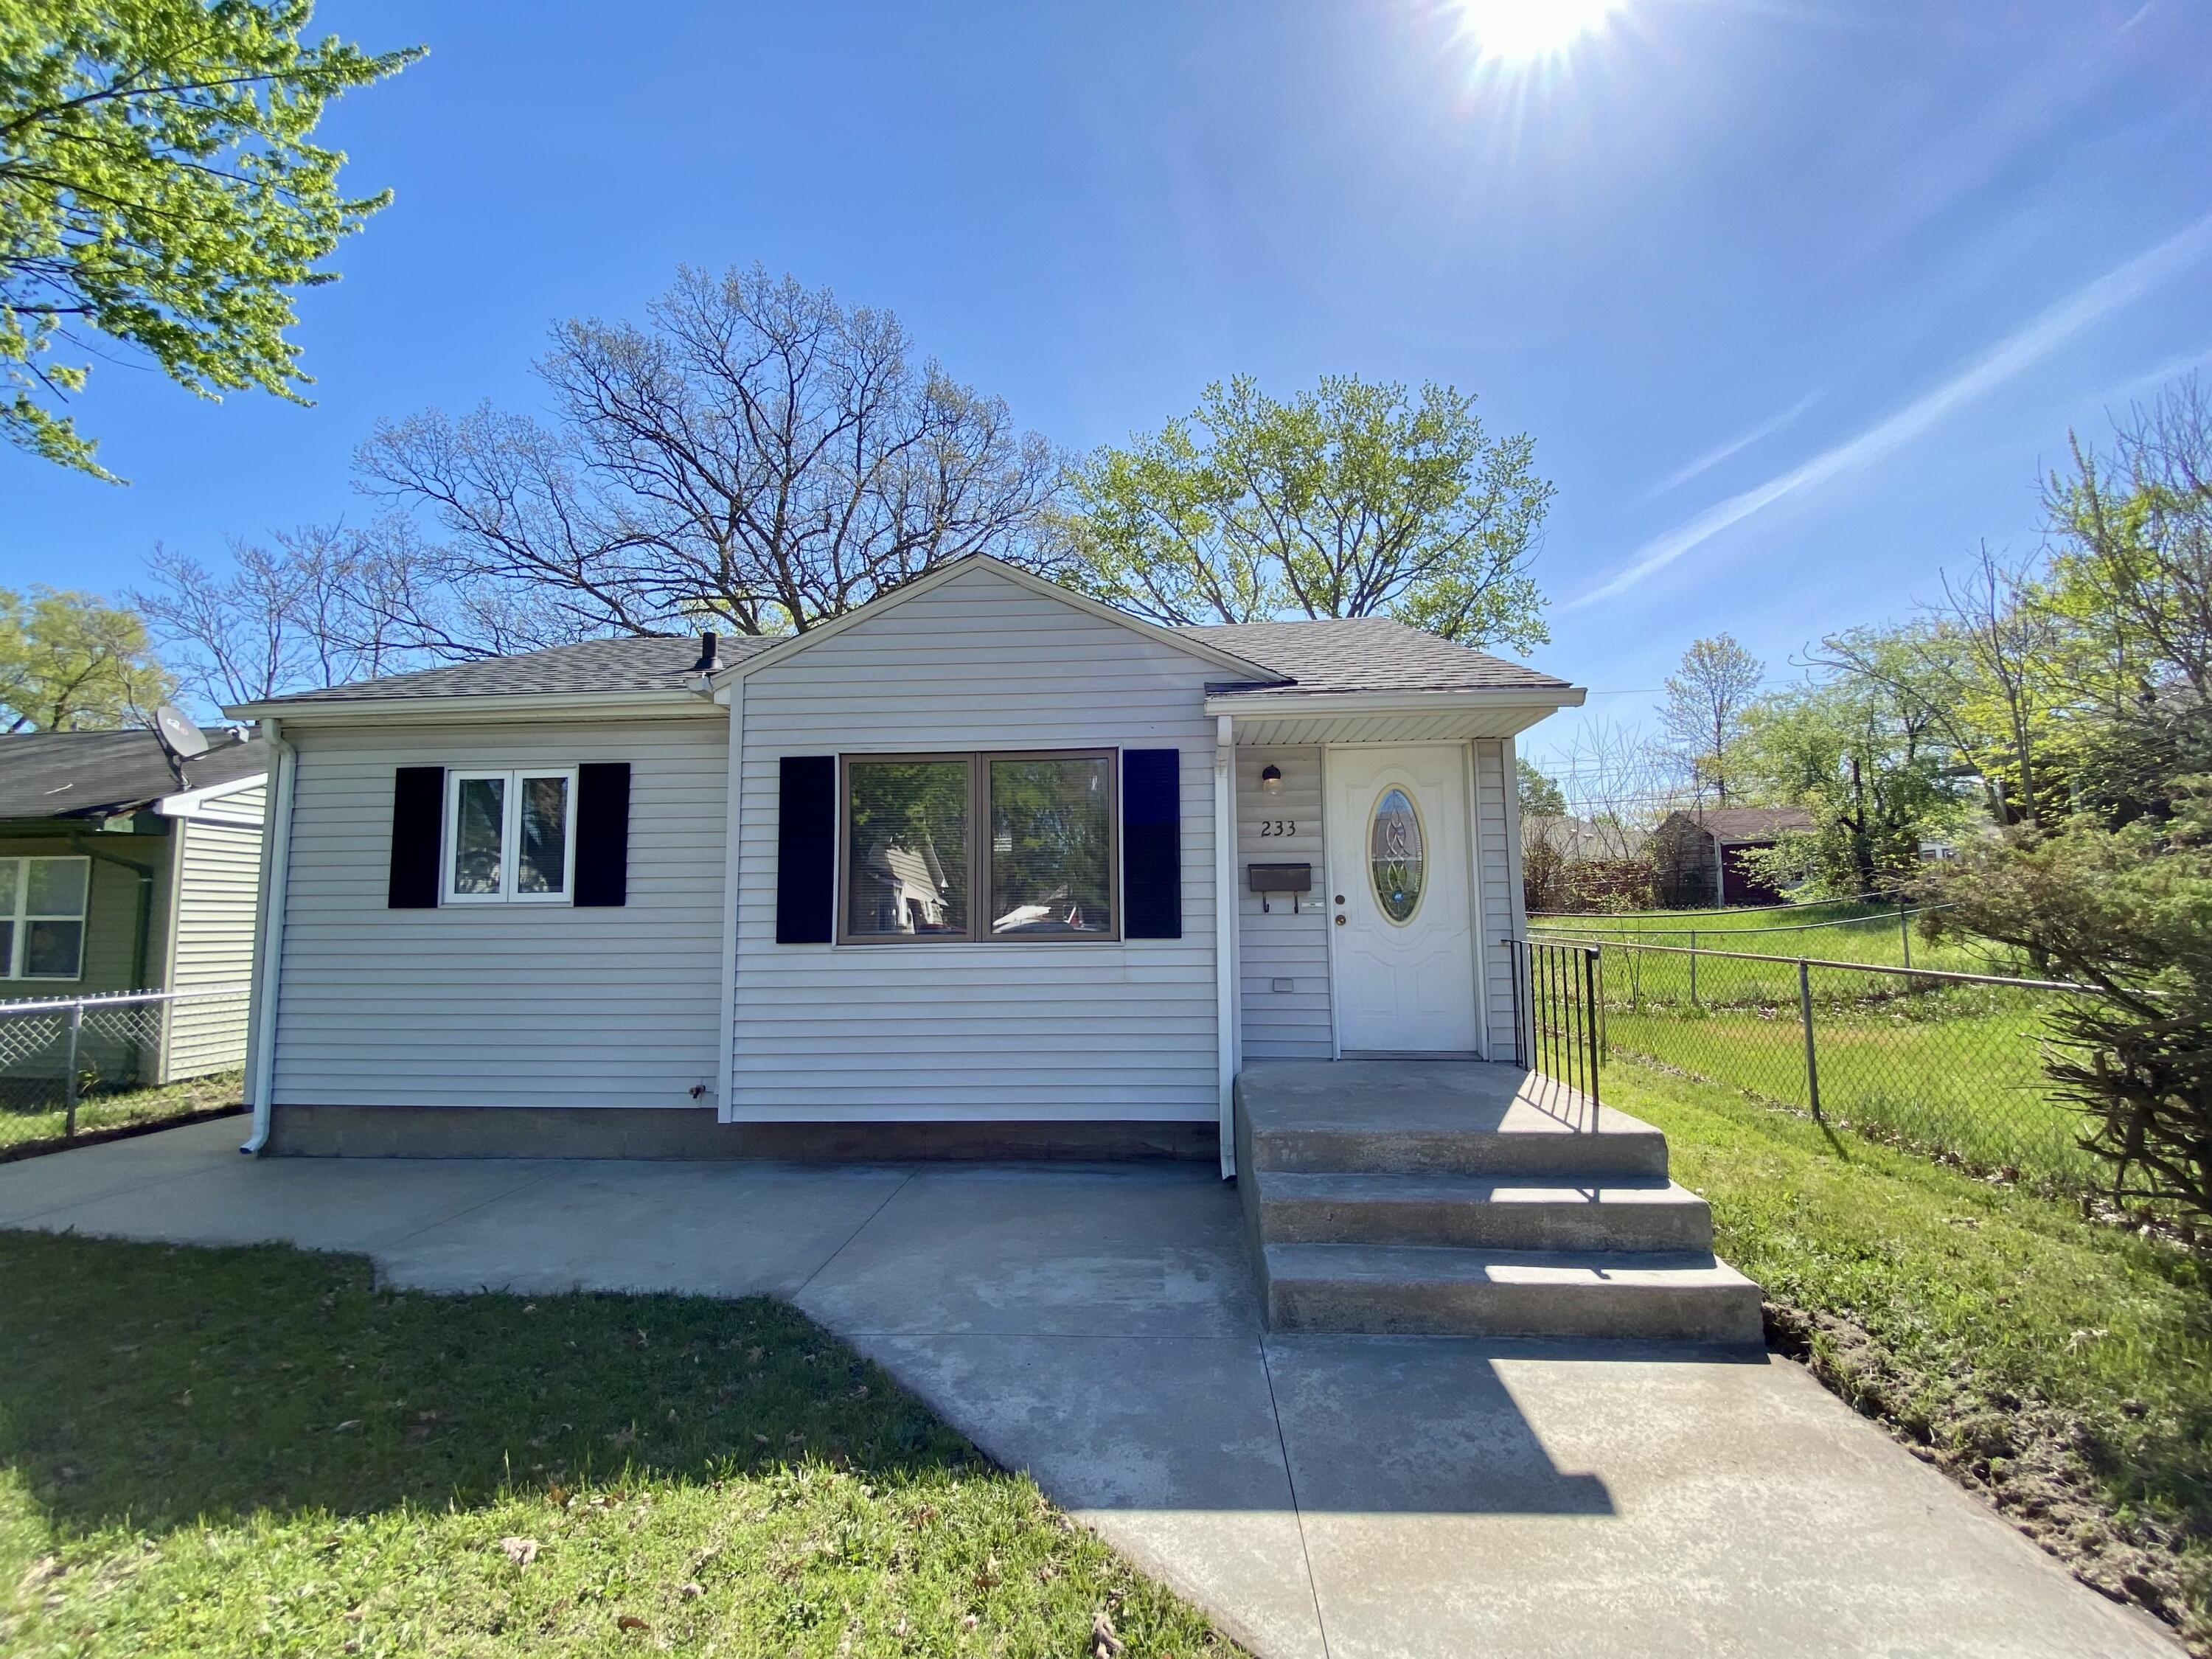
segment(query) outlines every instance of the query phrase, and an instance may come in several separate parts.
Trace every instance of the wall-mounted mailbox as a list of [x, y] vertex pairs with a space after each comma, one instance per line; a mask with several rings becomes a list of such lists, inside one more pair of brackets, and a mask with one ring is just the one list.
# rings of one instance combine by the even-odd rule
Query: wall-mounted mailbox
[[1267, 911], [1269, 896], [1288, 894], [1292, 896], [1294, 914], [1298, 910], [1298, 896], [1310, 891], [1312, 885], [1311, 866], [1307, 863], [1286, 864], [1268, 864], [1253, 863], [1247, 867], [1249, 890], [1261, 896], [1263, 913]]

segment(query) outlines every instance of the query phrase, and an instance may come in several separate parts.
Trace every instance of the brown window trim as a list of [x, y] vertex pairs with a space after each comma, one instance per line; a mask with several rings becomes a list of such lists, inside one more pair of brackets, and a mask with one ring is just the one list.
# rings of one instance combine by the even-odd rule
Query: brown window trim
[[[917, 947], [938, 945], [1042, 945], [1051, 946], [1120, 944], [1123, 939], [1120, 748], [1086, 747], [1073, 749], [979, 750], [839, 753], [838, 761], [837, 828], [835, 942], [836, 945]], [[984, 914], [990, 908], [989, 775], [992, 762], [1022, 760], [1105, 760], [1108, 763], [1109, 900], [1113, 927], [1100, 933], [1052, 934], [994, 934], [988, 931]], [[851, 769], [855, 763], [943, 763], [964, 762], [969, 771], [968, 836], [969, 923], [963, 933], [854, 933], [849, 929]]]

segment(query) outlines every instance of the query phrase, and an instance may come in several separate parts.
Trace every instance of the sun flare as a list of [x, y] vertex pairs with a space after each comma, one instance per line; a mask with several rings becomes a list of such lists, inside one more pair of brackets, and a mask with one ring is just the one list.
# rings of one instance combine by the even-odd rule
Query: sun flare
[[1483, 58], [1510, 64], [1525, 64], [1562, 55], [1586, 37], [1602, 32], [1613, 15], [1626, 9], [1629, 0], [1455, 0], [1462, 27], [1474, 40]]

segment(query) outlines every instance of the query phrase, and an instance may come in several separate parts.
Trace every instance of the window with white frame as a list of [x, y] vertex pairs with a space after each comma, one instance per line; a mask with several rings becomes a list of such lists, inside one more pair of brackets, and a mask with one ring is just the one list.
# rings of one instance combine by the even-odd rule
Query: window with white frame
[[86, 920], [90, 880], [90, 859], [82, 856], [0, 858], [0, 975], [10, 979], [75, 980], [82, 977]]
[[444, 900], [450, 902], [569, 902], [574, 848], [575, 771], [574, 768], [448, 771], [446, 812]]

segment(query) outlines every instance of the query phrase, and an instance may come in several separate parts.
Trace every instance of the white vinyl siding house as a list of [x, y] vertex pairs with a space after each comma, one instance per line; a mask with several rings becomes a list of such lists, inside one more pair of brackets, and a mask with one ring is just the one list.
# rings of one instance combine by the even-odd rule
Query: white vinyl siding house
[[[1322, 819], [1331, 755], [1412, 743], [1461, 746], [1465, 796], [1425, 804], [1463, 827], [1471, 904], [1422, 927], [1480, 927], [1474, 970], [1448, 984], [1492, 1057], [1511, 1058], [1515, 1014], [1503, 939], [1518, 929], [1510, 735], [1582, 694], [1563, 683], [1381, 621], [1160, 629], [981, 557], [947, 567], [808, 634], [780, 639], [597, 641], [234, 709], [265, 721], [282, 762], [269, 842], [276, 878], [261, 913], [254, 1143], [288, 1151], [603, 1149], [678, 1156], [929, 1146], [928, 1132], [971, 1127], [945, 1146], [1135, 1147], [1224, 1158], [1229, 1085], [1245, 1060], [1335, 1058], [1340, 984], [1364, 927], [1363, 894], [1330, 892]], [[554, 773], [567, 780], [573, 889], [520, 901], [511, 847], [494, 881], [492, 788], [474, 795], [473, 876], [455, 886], [459, 791], [471, 777], [501, 779], [510, 837], [515, 787]], [[999, 917], [982, 884], [1011, 832], [988, 803], [1015, 759], [1066, 762], [1091, 804], [1035, 807], [1092, 863], [1024, 867], [1030, 903]], [[860, 845], [848, 835], [854, 776], [888, 781], [902, 766], [933, 780], [927, 831]], [[1308, 891], [1261, 898], [1247, 879], [1254, 863], [1310, 866]], [[613, 770], [624, 781], [616, 805], [591, 780]], [[501, 1135], [470, 1108], [508, 1108]], [[941, 805], [968, 778], [966, 818]]]
[[[1241, 876], [1254, 864], [1306, 864], [1311, 866], [1313, 888], [1295, 899], [1285, 893], [1263, 897], [1242, 879], [1237, 898], [1242, 1054], [1251, 1060], [1328, 1060], [1334, 1054], [1329, 965], [1329, 913], [1322, 835], [1322, 750], [1319, 746], [1243, 748], [1237, 751], [1238, 868]], [[1279, 774], [1276, 792], [1269, 793], [1261, 776], [1271, 765]]]
[[[1213, 1121], [1218, 1111], [1212, 824], [1213, 728], [1201, 711], [1204, 686], [1220, 667], [980, 570], [887, 611], [879, 620], [746, 675], [738, 709], [744, 753], [731, 1115], [861, 1121], [924, 1118], [951, 1113], [977, 1120]], [[777, 945], [775, 919], [778, 765], [785, 755], [1099, 750], [1178, 749], [1184, 823], [1181, 939]]]
[[[165, 988], [173, 992], [210, 993], [248, 985], [252, 980], [255, 920], [266, 794], [265, 781], [259, 780], [205, 801], [175, 818], [172, 832], [173, 901], [167, 935], [168, 968]], [[240, 1069], [245, 1061], [248, 1009], [245, 996], [210, 995], [181, 999], [172, 1006], [167, 1021], [161, 1077], [173, 1080]]]
[[1482, 931], [1486, 1024], [1491, 1052], [1509, 1056], [1514, 1042], [1515, 1007], [1511, 964], [1499, 942], [1526, 935], [1525, 901], [1518, 831], [1517, 784], [1513, 742], [1508, 739], [1474, 744], [1478, 889]]
[[[291, 732], [295, 778], [274, 1078], [276, 1101], [393, 1105], [671, 1107], [696, 1104], [693, 1089], [714, 1079], [726, 721], [705, 704], [672, 719], [428, 727], [301, 726]], [[386, 892], [395, 768], [430, 763], [457, 770], [568, 767], [597, 760], [626, 760], [633, 767], [628, 904], [618, 909], [530, 903], [391, 909]]]

